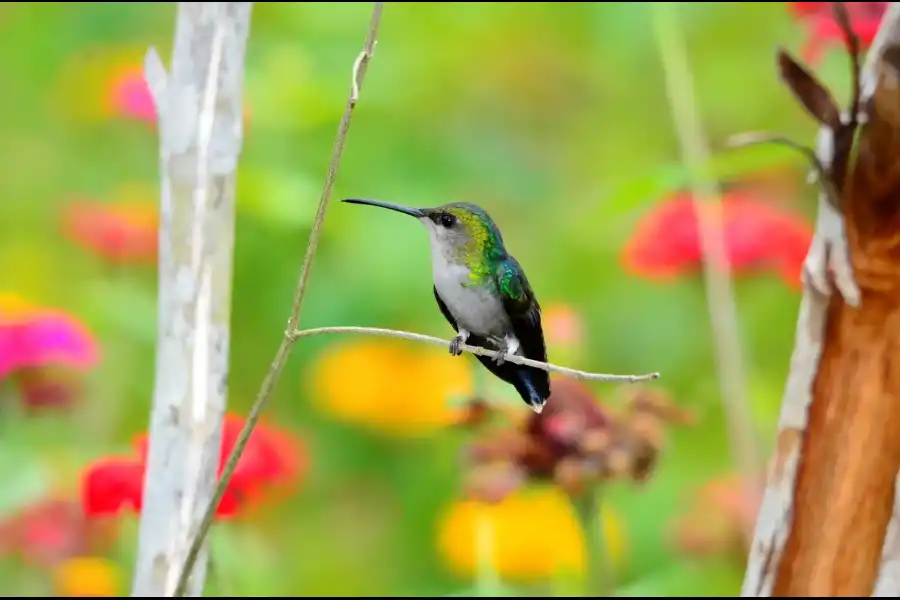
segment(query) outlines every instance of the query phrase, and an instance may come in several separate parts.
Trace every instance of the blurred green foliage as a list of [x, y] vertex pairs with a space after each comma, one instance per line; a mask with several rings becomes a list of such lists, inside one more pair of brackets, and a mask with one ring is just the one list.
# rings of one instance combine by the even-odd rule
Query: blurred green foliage
[[[619, 251], [644, 209], [681, 185], [685, 179], [665, 94], [649, 3], [406, 3], [387, 4], [379, 43], [353, 123], [334, 196], [362, 195], [422, 206], [466, 198], [485, 206], [501, 226], [509, 248], [524, 265], [542, 303], [566, 303], [583, 317], [588, 347], [576, 368], [608, 372], [662, 371], [661, 385], [700, 416], [696, 427], [675, 432], [653, 480], [645, 487], [618, 486], [605, 496], [622, 521], [628, 551], [615, 583], [622, 595], [734, 595], [744, 569], [739, 560], [690, 558], [677, 550], [669, 534], [672, 521], [691, 504], [699, 484], [733, 470], [721, 411], [709, 322], [701, 281], [694, 277], [663, 285], [631, 278], [620, 266]], [[59, 233], [62, 208], [75, 197], [116, 202], [126, 185], [141, 184], [156, 194], [157, 140], [152, 127], [122, 119], [85, 117], [104, 95], [85, 74], [156, 44], [167, 54], [174, 23], [174, 3], [13, 3], [0, 7], [0, 82], [0, 169], [5, 197], [0, 203], [0, 288], [64, 309], [87, 322], [104, 346], [104, 362], [87, 379], [85, 397], [73, 414], [24, 418], [11, 412], [0, 427], [0, 509], [8, 512], [59, 486], [77, 493], [78, 470], [92, 458], [127, 449], [131, 436], [145, 429], [152, 392], [155, 295], [154, 269], [110, 266], [77, 249]], [[472, 584], [449, 574], [436, 549], [437, 515], [459, 490], [458, 453], [467, 436], [453, 431], [403, 441], [361, 430], [320, 412], [311, 404], [313, 361], [326, 346], [348, 340], [317, 338], [301, 341], [270, 405], [269, 418], [300, 433], [308, 446], [310, 471], [299, 494], [250, 522], [215, 528], [210, 593], [245, 595], [450, 594]], [[231, 410], [247, 411], [279, 340], [355, 59], [370, 15], [370, 3], [256, 3], [247, 58], [246, 101], [250, 114], [239, 172], [232, 334]], [[426, 239], [420, 227], [394, 215], [336, 204], [331, 207], [305, 307], [303, 326], [346, 324], [404, 328], [446, 337], [449, 331], [433, 304]], [[711, 147], [720, 149], [729, 135], [748, 130], [780, 130], [810, 140], [814, 128], [777, 82], [773, 57], [776, 44], [798, 45], [800, 33], [780, 2], [756, 3], [678, 3], [677, 12], [687, 37], [700, 109]], [[772, 436], [792, 341], [798, 296], [772, 275], [736, 281], [744, 358], [757, 431], [765, 441]], [[788, 153], [765, 150], [721, 156], [717, 168], [731, 179], [768, 164], [792, 164]], [[0, 585], [8, 593], [29, 593], [43, 576], [4, 565]], [[114, 559], [128, 575], [135, 539], [133, 527], [124, 533]], [[843, 90], [841, 56], [828, 56], [822, 76]]]

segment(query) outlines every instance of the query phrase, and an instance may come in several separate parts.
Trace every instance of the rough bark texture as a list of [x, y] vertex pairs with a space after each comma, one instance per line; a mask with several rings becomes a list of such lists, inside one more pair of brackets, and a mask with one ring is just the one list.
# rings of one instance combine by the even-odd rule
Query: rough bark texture
[[[822, 188], [817, 235], [807, 262], [807, 284], [801, 306], [791, 370], [784, 398], [777, 444], [749, 558], [742, 596], [900, 596], [898, 515], [896, 491], [900, 451], [900, 236], [900, 105], [900, 5], [891, 3], [861, 79], [860, 125], [856, 156], [850, 151], [855, 130], [855, 109], [836, 120], [830, 96], [812, 77], [797, 70], [782, 55], [782, 75], [809, 112], [823, 125], [816, 151], [830, 178]], [[829, 273], [839, 294], [830, 293]]]
[[[145, 59], [145, 75], [157, 108], [160, 138], [161, 204], [158, 329], [154, 396], [149, 428], [150, 440], [132, 597], [171, 596], [197, 523], [211, 498], [219, 460], [222, 420], [226, 408], [234, 225], [234, 189], [236, 168], [242, 140], [242, 89], [245, 51], [252, 3], [246, 2], [179, 2], [171, 71], [167, 73], [153, 48]], [[187, 592], [191, 596], [201, 596], [205, 578], [206, 556], [198, 564]]]

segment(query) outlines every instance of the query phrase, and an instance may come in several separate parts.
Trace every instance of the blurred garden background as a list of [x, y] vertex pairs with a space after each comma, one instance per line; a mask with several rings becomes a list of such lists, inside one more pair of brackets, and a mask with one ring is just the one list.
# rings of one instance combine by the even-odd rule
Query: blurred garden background
[[[743, 575], [744, 541], [758, 506], [757, 482], [770, 449], [792, 346], [802, 261], [811, 238], [815, 196], [800, 156], [772, 146], [725, 152], [728, 137], [749, 130], [774, 130], [811, 143], [814, 125], [779, 83], [773, 58], [779, 44], [810, 60], [839, 96], [849, 88], [849, 69], [826, 3], [676, 3], [664, 9], [685, 36], [699, 110], [723, 193], [723, 231], [733, 276], [750, 419], [740, 425], [752, 435], [758, 473], [739, 469], [726, 430], [694, 215], [661, 65], [652, 3], [387, 3], [378, 46], [348, 139], [334, 197], [364, 196], [422, 207], [465, 199], [484, 206], [500, 225], [509, 250], [521, 261], [543, 307], [550, 362], [590, 371], [663, 374], [644, 388], [588, 385], [602, 414], [623, 414], [636, 393], [650, 392], [690, 416], [665, 427], [652, 473], [609, 481], [600, 490], [606, 596], [736, 596]], [[140, 73], [143, 53], [156, 44], [167, 59], [174, 26], [175, 3], [8, 3], [0, 7], [0, 384], [0, 588], [4, 595], [126, 595], [135, 556], [142, 445], [151, 403], [154, 361], [158, 179], [156, 118]], [[581, 593], [585, 538], [559, 483], [527, 481], [485, 505], [470, 485], [472, 447], [528, 415], [513, 389], [485, 377], [473, 357], [453, 358], [442, 348], [384, 338], [318, 337], [300, 340], [250, 448], [245, 476], [267, 484], [266, 497], [227, 496], [213, 534], [209, 595], [536, 595]], [[254, 5], [245, 79], [246, 135], [238, 176], [229, 412], [225, 445], [232, 443], [279, 342], [351, 76], [371, 12], [371, 3], [259, 2]], [[427, 238], [420, 225], [390, 213], [335, 203], [330, 209], [304, 308], [303, 327], [364, 324], [452, 337], [432, 298]], [[869, 42], [884, 3], [853, 3], [854, 25]], [[475, 396], [500, 409], [496, 424], [472, 426]]]

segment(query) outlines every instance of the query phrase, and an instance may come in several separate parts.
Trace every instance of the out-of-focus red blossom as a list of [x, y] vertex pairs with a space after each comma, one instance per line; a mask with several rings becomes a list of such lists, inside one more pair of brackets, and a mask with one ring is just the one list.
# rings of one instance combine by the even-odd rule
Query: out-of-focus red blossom
[[738, 475], [732, 474], [716, 478], [708, 482], [701, 487], [690, 510], [674, 523], [673, 535], [676, 546], [687, 553], [704, 556], [731, 553], [741, 557], [745, 555], [762, 497], [762, 488], [758, 482], [751, 482]]
[[51, 366], [61, 366], [79, 369], [86, 369], [94, 366], [98, 360], [99, 354], [98, 346], [87, 328], [73, 317], [58, 310], [37, 306], [14, 294], [0, 293], [0, 380], [12, 373], [28, 369], [39, 369]]
[[77, 201], [67, 205], [63, 220], [63, 229], [67, 238], [88, 251], [110, 262], [118, 264], [127, 263], [155, 263], [157, 255], [158, 241], [158, 211], [155, 204], [140, 202], [98, 203]]
[[[832, 2], [787, 2], [789, 11], [807, 30], [807, 40], [802, 51], [802, 58], [811, 65], [819, 62], [829, 46], [844, 46], [843, 34], [834, 17]], [[859, 38], [864, 49], [870, 46], [874, 39], [882, 17], [889, 3], [885, 2], [844, 2], [853, 30]]]
[[[721, 205], [721, 233], [724, 238], [726, 259], [736, 274], [743, 274], [756, 270], [773, 270], [793, 287], [799, 287], [802, 268], [813, 234], [812, 227], [799, 215], [779, 209], [743, 192], [735, 191], [723, 197]], [[645, 216], [624, 248], [623, 260], [626, 270], [649, 279], [666, 280], [700, 269], [702, 258], [697, 216], [691, 194], [682, 192], [657, 205]], [[714, 206], [704, 206], [703, 210], [717, 210]]]
[[72, 557], [101, 552], [107, 549], [114, 538], [114, 524], [107, 521], [94, 521], [86, 519], [78, 502], [59, 499], [48, 499], [26, 508], [0, 523], [0, 555], [17, 556], [29, 564], [42, 567], [52, 567]]
[[[274, 493], [290, 490], [302, 476], [306, 468], [305, 450], [300, 440], [283, 431], [265, 424], [258, 424], [254, 430], [219, 506], [216, 515], [220, 518], [232, 517], [263, 500], [272, 498]], [[83, 474], [82, 490], [84, 511], [89, 516], [118, 514], [122, 509], [140, 512], [148, 445], [148, 435], [142, 434], [135, 439], [136, 457], [106, 457], [91, 464]], [[228, 414], [225, 419], [218, 474], [220, 474], [236, 442], [244, 423], [244, 418]]]

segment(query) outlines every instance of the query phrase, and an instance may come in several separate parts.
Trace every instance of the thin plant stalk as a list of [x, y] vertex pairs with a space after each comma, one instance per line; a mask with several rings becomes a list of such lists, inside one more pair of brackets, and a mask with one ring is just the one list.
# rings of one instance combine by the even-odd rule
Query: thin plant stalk
[[476, 533], [475, 537], [476, 563], [475, 592], [478, 597], [498, 597], [502, 588], [501, 578], [495, 567], [494, 559], [495, 555], [495, 529], [489, 506], [482, 505], [478, 508], [476, 520]]
[[720, 188], [711, 177], [708, 168], [710, 153], [706, 143], [695, 101], [693, 81], [683, 32], [673, 7], [657, 1], [653, 6], [653, 15], [661, 61], [664, 69], [666, 94], [681, 147], [682, 159], [689, 173], [698, 223], [698, 231], [703, 260], [704, 284], [712, 331], [721, 397], [732, 455], [741, 473], [745, 493], [752, 494], [762, 480], [762, 459], [755, 433], [747, 396], [738, 329], [738, 320], [722, 224], [722, 206]]
[[585, 540], [585, 552], [584, 591], [586, 597], [601, 597], [605, 595], [604, 590], [612, 589], [612, 576], [607, 557], [601, 510], [601, 496], [599, 486], [588, 486], [583, 492], [572, 499], [573, 508], [583, 531]]

